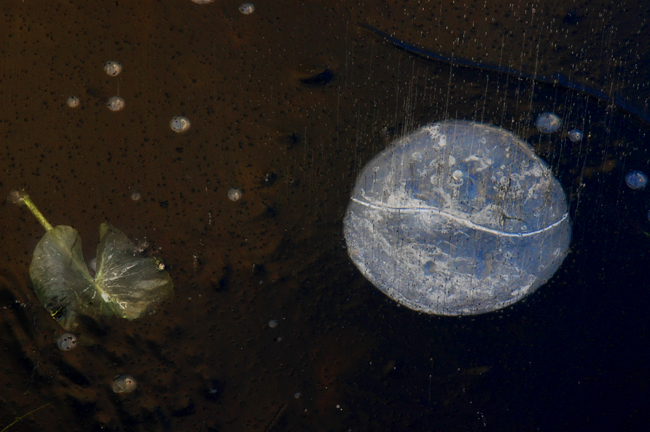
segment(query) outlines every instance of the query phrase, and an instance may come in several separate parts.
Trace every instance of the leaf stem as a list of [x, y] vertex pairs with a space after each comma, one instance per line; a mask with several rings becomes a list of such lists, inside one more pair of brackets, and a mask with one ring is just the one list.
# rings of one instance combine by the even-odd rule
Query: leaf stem
[[19, 192], [20, 196], [20, 201], [26, 205], [32, 213], [46, 230], [49, 231], [53, 229], [52, 225], [48, 222], [31, 200], [27, 194], [23, 192]]

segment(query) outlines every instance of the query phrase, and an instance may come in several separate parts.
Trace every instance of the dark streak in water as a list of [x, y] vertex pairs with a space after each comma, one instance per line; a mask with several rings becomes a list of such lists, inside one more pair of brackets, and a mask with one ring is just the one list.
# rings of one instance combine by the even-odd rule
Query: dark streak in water
[[324, 71], [311, 77], [299, 79], [301, 83], [310, 86], [323, 86], [327, 84], [332, 80], [334, 76], [333, 72], [329, 69], [325, 69]]
[[364, 23], [357, 23], [362, 27], [367, 29], [399, 48], [409, 53], [429, 60], [465, 67], [506, 74], [516, 77], [528, 79], [565, 88], [587, 94], [617, 107], [633, 116], [644, 123], [650, 126], [650, 113], [641, 110], [627, 102], [620, 94], [616, 93], [612, 96], [598, 89], [580, 84], [571, 80], [565, 75], [560, 73], [556, 73], [551, 76], [535, 75], [513, 69], [507, 67], [475, 62], [465, 59], [444, 56], [424, 49], [403, 41], [368, 24]]

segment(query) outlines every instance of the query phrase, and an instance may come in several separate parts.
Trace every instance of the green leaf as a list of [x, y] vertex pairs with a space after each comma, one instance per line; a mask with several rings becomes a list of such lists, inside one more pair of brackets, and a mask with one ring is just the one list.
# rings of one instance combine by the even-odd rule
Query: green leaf
[[100, 241], [97, 251], [97, 272], [94, 279], [90, 274], [83, 258], [81, 246], [81, 239], [77, 231], [67, 226], [57, 226], [49, 230], [36, 246], [30, 268], [30, 274], [38, 300], [67, 331], [76, 327], [79, 314], [84, 314], [92, 317], [113, 316], [129, 319], [136, 319], [152, 311], [153, 307], [173, 294], [173, 284], [169, 275], [159, 261], [153, 257], [144, 257], [139, 255], [134, 244], [122, 232], [104, 222], [100, 227]]

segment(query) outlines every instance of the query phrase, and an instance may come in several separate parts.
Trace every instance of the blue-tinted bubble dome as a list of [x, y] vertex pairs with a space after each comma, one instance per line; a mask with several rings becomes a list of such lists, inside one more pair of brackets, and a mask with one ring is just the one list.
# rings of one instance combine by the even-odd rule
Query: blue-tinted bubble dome
[[59, 349], [66, 351], [70, 350], [75, 348], [77, 344], [77, 340], [76, 336], [70, 333], [65, 333], [58, 337], [56, 342]]
[[548, 134], [556, 132], [561, 127], [562, 121], [560, 117], [553, 113], [549, 112], [544, 112], [538, 116], [535, 124], [537, 128], [540, 132]]
[[137, 387], [137, 383], [134, 378], [130, 375], [120, 375], [115, 377], [113, 381], [112, 388], [115, 393], [128, 393], [133, 391]]
[[397, 140], [365, 165], [356, 182], [344, 220], [344, 234], [350, 258], [366, 278], [392, 299], [414, 310], [441, 315], [467, 315], [491, 312], [513, 304], [533, 292], [553, 276], [567, 254], [571, 237], [571, 227], [566, 196], [561, 185], [545, 162], [538, 157], [530, 145], [506, 130], [478, 123], [462, 121], [446, 121], [427, 125]]
[[648, 180], [647, 175], [640, 171], [632, 171], [625, 176], [625, 180], [627, 185], [631, 188], [636, 190], [640, 190], [645, 188], [647, 184]]
[[583, 136], [583, 132], [577, 129], [571, 129], [567, 134], [568, 137], [570, 141], [574, 142], [578, 142], [582, 140]]

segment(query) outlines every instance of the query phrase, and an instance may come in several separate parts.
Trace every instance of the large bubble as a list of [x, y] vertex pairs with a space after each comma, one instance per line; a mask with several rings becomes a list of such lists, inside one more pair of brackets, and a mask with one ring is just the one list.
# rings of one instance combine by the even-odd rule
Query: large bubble
[[567, 254], [571, 235], [565, 192], [548, 167], [534, 152], [530, 146], [506, 130], [468, 121], [449, 121], [429, 125], [399, 139], [365, 166], [356, 182], [344, 222], [344, 231], [350, 257], [363, 274], [378, 288], [398, 302], [414, 310], [443, 315], [463, 315], [489, 312], [511, 305], [544, 284], [554, 274]]

